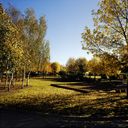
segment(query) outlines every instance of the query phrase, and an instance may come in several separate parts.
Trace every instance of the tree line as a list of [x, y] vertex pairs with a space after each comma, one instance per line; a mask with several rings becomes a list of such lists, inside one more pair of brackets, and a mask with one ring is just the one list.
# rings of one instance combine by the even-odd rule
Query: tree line
[[0, 79], [2, 83], [4, 77], [5, 82], [5, 86], [9, 88], [7, 89], [10, 90], [11, 85], [13, 85], [15, 79], [15, 81], [19, 78], [23, 79], [22, 80], [22, 89], [25, 85], [28, 86], [30, 73], [34, 71], [38, 71], [43, 70], [44, 67], [46, 63], [49, 63], [50, 59], [50, 54], [49, 41], [45, 39], [45, 38], [47, 27], [45, 16], [40, 17], [40, 19], [36, 19], [35, 13], [33, 9], [29, 8], [26, 9], [24, 14], [22, 13], [17, 9], [13, 6], [11, 5], [6, 9], [3, 8], [2, 4], [0, 4]]
[[61, 77], [62, 78], [66, 80], [66, 79], [71, 80], [75, 80], [84, 81], [88, 79], [86, 79], [87, 77], [85, 76], [92, 76], [96, 78], [96, 76], [100, 76], [100, 78], [104, 78], [112, 80], [111, 79], [112, 77], [119, 78], [119, 74], [121, 73], [121, 67], [119, 62], [117, 58], [114, 57], [116, 56], [109, 56], [105, 55], [104, 57], [93, 57], [91, 60], [87, 60], [87, 59], [83, 57], [84, 58], [76, 58], [78, 59], [73, 58], [69, 58], [65, 66], [60, 66], [62, 67], [58, 69], [60, 69], [59, 72], [58, 72]]

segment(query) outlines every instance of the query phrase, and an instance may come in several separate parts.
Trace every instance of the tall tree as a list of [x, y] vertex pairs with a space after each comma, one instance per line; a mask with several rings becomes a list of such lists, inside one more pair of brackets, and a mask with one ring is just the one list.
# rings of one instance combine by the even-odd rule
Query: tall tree
[[37, 64], [38, 68], [37, 66], [37, 71], [44, 71], [45, 68], [50, 61], [50, 52], [49, 41], [42, 40], [42, 42], [40, 46], [39, 54], [38, 59], [38, 66]]
[[[12, 23], [12, 20], [11, 19], [7, 14], [2, 7], [2, 5], [0, 5], [0, 36], [1, 34], [0, 43], [1, 47], [0, 48], [0, 54], [1, 52], [0, 59], [1, 66], [0, 69], [3, 71], [1, 72], [6, 72], [6, 85], [8, 81], [8, 72], [9, 70], [12, 74], [12, 76], [11, 81], [13, 78], [14, 69], [18, 67], [20, 62], [21, 61], [22, 61], [24, 51], [23, 50], [22, 44], [22, 40], [19, 39], [21, 39], [20, 32], [18, 30], [16, 25]], [[8, 84], [8, 90], [10, 90], [10, 84]]]
[[99, 8], [97, 11], [93, 11], [94, 21], [94, 23], [95, 29], [91, 31], [87, 26], [82, 34], [83, 41], [87, 43], [83, 43], [83, 48], [84, 48], [90, 51], [95, 54], [100, 53], [100, 54], [104, 52], [113, 53], [122, 48], [127, 46], [128, 44], [128, 1], [126, 0], [101, 0], [99, 3]]
[[[18, 63], [19, 65], [19, 70], [18, 68], [15, 70], [22, 71], [22, 89], [24, 86], [24, 81], [26, 78], [27, 77], [27, 80], [26, 85], [28, 85], [30, 72], [33, 71], [37, 71], [37, 66], [40, 71], [41, 71], [50, 60], [50, 53], [49, 42], [45, 40], [45, 37], [47, 28], [46, 21], [44, 16], [39, 19], [39, 22], [36, 18], [34, 10], [29, 8], [30, 9], [26, 9], [24, 16], [18, 9], [17, 10], [14, 6], [10, 5], [6, 12], [9, 16], [10, 17], [13, 24], [15, 24], [16, 27], [20, 34], [20, 39], [18, 40], [22, 41], [21, 45], [23, 49], [24, 52], [23, 57], [20, 63]], [[24, 76], [26, 75], [27, 73], [27, 76]]]
[[[128, 44], [128, 0], [101, 0], [99, 3], [99, 8], [97, 11], [93, 11], [94, 20], [94, 24], [95, 28], [92, 30], [90, 30], [87, 26], [82, 34], [83, 42], [83, 49], [89, 50], [92, 53], [96, 55], [102, 54], [105, 53], [112, 55], [112, 54], [115, 55], [122, 61], [122, 56], [123, 54], [124, 56], [123, 49], [125, 49], [125, 58], [127, 59], [128, 53], [128, 48], [127, 50]], [[121, 62], [123, 67], [127, 66], [127, 61], [128, 60], [123, 60], [123, 62]], [[128, 97], [128, 92], [127, 95]]]
[[29, 69], [27, 70], [31, 70], [32, 68], [32, 67], [36, 66], [37, 61], [35, 61], [37, 60], [32, 58], [37, 58], [38, 56], [39, 45], [38, 38], [38, 34], [39, 36], [38, 31], [38, 21], [36, 19], [35, 14], [33, 9], [27, 9], [25, 13], [25, 19], [24, 19], [25, 21], [24, 32], [26, 36], [27, 42], [25, 43], [27, 43], [26, 47], [27, 45], [26, 49], [26, 53], [28, 53], [29, 57], [30, 64], [29, 64], [27, 68]]

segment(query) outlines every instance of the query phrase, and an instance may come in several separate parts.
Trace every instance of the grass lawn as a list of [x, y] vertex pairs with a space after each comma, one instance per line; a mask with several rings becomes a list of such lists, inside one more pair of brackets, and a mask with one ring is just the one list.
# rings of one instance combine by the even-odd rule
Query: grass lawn
[[[43, 114], [52, 114], [59, 115], [76, 116], [88, 118], [99, 119], [107, 119], [111, 118], [111, 119], [115, 118], [119, 119], [124, 118], [127, 122], [128, 114], [128, 100], [125, 98], [126, 94], [124, 93], [116, 93], [112, 91], [107, 91], [91, 89], [87, 83], [83, 84], [78, 84], [65, 82], [65, 83], [53, 81], [40, 79], [31, 79], [30, 82], [31, 86], [27, 88], [17, 90], [13, 90], [10, 92], [4, 92], [0, 93], [0, 109], [8, 109], [13, 110], [17, 109], [23, 111], [35, 111], [39, 112]], [[62, 84], [66, 86], [69, 86], [73, 88], [79, 88], [77, 89], [87, 90], [87, 93], [82, 93], [78, 91], [69, 89], [59, 88], [51, 86], [51, 84]]]
[[[58, 82], [51, 80], [44, 80], [40, 78], [36, 79], [30, 79], [30, 86], [26, 88], [22, 89], [14, 90], [14, 89], [9, 92], [0, 92], [0, 127], [2, 128], [6, 127], [7, 128], [25, 128], [32, 127], [36, 128], [41, 127], [63, 127], [68, 128], [66, 127], [89, 128], [102, 128], [107, 127], [116, 128], [122, 128], [128, 127], [128, 100], [124, 97], [126, 97], [126, 93], [116, 93], [113, 91], [105, 91], [100, 88], [96, 89], [94, 85], [89, 84], [85, 83], [63, 82]], [[51, 86], [51, 84], [59, 84], [58, 87]], [[40, 113], [40, 115], [33, 114], [32, 112]], [[82, 89], [86, 92], [81, 92]]]

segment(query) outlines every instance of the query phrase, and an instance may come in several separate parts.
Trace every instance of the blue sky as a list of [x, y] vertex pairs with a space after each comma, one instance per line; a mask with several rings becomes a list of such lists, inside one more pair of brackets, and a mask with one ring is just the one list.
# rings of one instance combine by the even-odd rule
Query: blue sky
[[9, 2], [10, 3], [16, 7], [23, 12], [24, 12], [26, 8], [33, 8], [35, 11], [37, 18], [38, 18], [44, 15], [46, 16], [47, 24], [48, 27], [47, 32], [46, 39], [50, 40], [51, 56], [51, 60], [52, 62], [56, 61], [60, 63], [61, 64], [66, 64], [67, 60], [71, 57], [77, 58], [80, 57], [84, 57], [90, 60], [91, 56], [86, 53], [86, 51], [82, 50], [81, 40], [82, 42], [81, 34], [84, 30], [85, 26], [87, 26], [91, 28], [93, 28], [93, 24], [91, 12], [92, 9], [96, 9], [99, 0], [0, 0], [6, 8]]

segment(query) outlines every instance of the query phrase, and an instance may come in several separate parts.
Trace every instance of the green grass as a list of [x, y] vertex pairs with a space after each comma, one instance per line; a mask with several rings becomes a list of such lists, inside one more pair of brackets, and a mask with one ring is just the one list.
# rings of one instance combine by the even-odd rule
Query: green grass
[[[58, 88], [50, 86], [50, 84], [63, 84], [67, 85], [72, 83], [66, 82], [65, 83], [61, 82], [50, 81], [39, 79], [31, 79], [30, 82], [30, 87], [9, 92], [4, 92], [0, 93], [0, 108], [15, 109], [19, 109], [28, 111], [30, 110], [39, 111], [43, 113], [51, 113], [68, 115], [72, 115], [93, 116], [122, 116], [128, 116], [128, 100], [126, 99], [125, 98], [126, 94], [124, 93], [120, 93], [120, 94], [112, 92], [108, 92], [101, 90], [89, 90], [89, 93], [82, 93], [75, 91], [66, 89]], [[73, 86], [76, 88], [81, 88], [78, 86]], [[85, 88], [89, 86], [84, 86], [84, 90]], [[83, 86], [80, 87], [83, 89]]]

